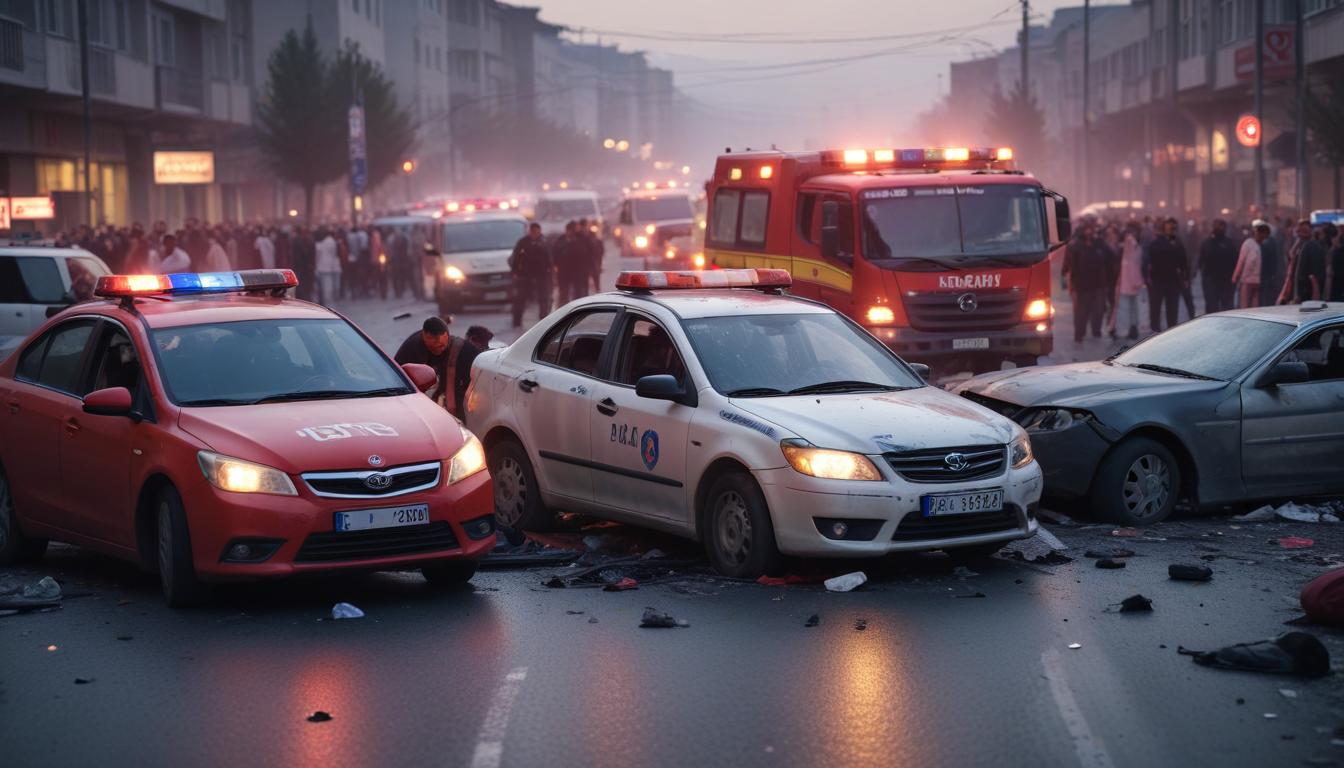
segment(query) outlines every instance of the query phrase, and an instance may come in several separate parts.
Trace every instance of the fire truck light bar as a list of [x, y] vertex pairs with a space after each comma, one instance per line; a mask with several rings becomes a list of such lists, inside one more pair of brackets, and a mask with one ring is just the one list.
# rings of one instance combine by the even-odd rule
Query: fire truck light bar
[[984, 148], [948, 147], [941, 148], [876, 149], [872, 150], [858, 149], [830, 150], [822, 154], [826, 162], [852, 168], [872, 169], [910, 167], [925, 167], [933, 165], [952, 165], [970, 163], [980, 163], [1011, 162], [1015, 155], [1010, 147]]
[[295, 272], [287, 269], [263, 269], [232, 272], [196, 273], [178, 273], [167, 275], [106, 275], [99, 277], [94, 293], [99, 297], [116, 298], [146, 295], [176, 295], [260, 291], [295, 287], [299, 284]]
[[615, 286], [620, 290], [734, 288], [753, 288], [762, 289], [785, 288], [792, 286], [791, 274], [785, 269], [731, 269], [707, 272], [691, 271], [628, 271], [620, 273]]

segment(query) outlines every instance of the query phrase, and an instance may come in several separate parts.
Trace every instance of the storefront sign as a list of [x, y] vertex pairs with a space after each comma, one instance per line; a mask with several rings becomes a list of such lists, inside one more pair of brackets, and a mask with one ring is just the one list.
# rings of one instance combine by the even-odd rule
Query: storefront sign
[[44, 196], [39, 197], [14, 197], [9, 199], [10, 209], [10, 217], [14, 220], [47, 220], [55, 218], [55, 207], [53, 198]]
[[7, 230], [11, 228], [9, 198], [0, 198], [0, 230]]
[[178, 184], [211, 184], [214, 180], [214, 157], [212, 151], [157, 151], [153, 153], [154, 182], [161, 185]]
[[[1294, 43], [1294, 30], [1291, 25], [1265, 27], [1263, 40], [1264, 76], [1266, 80], [1278, 80], [1293, 79], [1296, 73]], [[1251, 82], [1254, 78], [1256, 57], [1253, 43], [1236, 49], [1234, 53], [1234, 67], [1237, 80], [1243, 82]]]

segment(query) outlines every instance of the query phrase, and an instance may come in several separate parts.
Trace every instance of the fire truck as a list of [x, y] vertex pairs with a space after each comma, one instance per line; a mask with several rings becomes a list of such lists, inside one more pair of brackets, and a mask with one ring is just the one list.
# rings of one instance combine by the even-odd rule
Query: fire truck
[[749, 151], [719, 155], [708, 191], [710, 197], [704, 253], [712, 268], [784, 268], [793, 275], [792, 293], [822, 301], [852, 318], [903, 357], [931, 365], [941, 371], [998, 370], [1004, 361], [1030, 366], [1053, 348], [1053, 315], [1048, 255], [1070, 236], [1068, 201], [1014, 166], [1011, 148], [925, 148], [917, 149], [846, 149], [805, 152]]

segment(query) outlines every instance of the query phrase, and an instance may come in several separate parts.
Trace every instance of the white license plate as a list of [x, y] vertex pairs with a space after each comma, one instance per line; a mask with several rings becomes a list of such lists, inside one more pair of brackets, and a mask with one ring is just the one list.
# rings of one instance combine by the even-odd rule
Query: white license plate
[[980, 350], [989, 348], [989, 338], [959, 338], [952, 340], [952, 348], [955, 350]]
[[488, 302], [493, 301], [502, 301], [508, 299], [508, 293], [505, 291], [498, 291], [494, 292], [488, 292], [483, 295], [483, 300]]
[[921, 497], [921, 511], [924, 516], [932, 516], [966, 514], [1001, 511], [1003, 507], [1003, 490], [999, 488], [971, 492], [925, 495]]
[[399, 507], [349, 511], [335, 513], [335, 531], [342, 532], [421, 525], [429, 522], [429, 507], [426, 503]]

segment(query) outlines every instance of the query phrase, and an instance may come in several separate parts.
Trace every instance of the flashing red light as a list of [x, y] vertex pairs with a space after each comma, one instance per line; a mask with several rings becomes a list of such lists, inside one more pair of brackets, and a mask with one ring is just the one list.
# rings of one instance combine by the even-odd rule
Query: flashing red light
[[292, 288], [298, 285], [297, 275], [290, 269], [261, 269], [230, 272], [196, 273], [176, 273], [168, 275], [106, 275], [99, 277], [94, 293], [99, 297], [118, 298], [134, 296], [244, 292]]
[[633, 271], [621, 272], [615, 286], [621, 290], [733, 288], [786, 288], [792, 286], [792, 277], [786, 269], [735, 269], [709, 272], [693, 271]]

